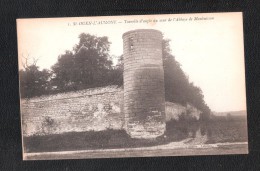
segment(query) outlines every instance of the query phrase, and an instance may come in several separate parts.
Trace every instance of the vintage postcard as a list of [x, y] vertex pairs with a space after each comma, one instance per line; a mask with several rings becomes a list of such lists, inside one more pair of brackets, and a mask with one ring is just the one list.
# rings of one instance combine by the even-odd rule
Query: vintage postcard
[[77, 159], [86, 158], [136, 157], [201, 155], [248, 154], [248, 143], [245, 80], [243, 35], [243, 16], [241, 12], [224, 13], [173, 14], [90, 17], [54, 18], [17, 19], [18, 52], [19, 62], [20, 96], [22, 139], [23, 145], [23, 160]]

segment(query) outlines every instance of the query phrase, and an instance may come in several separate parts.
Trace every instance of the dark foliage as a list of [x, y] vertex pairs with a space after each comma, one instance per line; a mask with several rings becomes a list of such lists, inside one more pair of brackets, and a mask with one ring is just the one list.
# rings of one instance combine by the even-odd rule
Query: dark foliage
[[88, 88], [104, 86], [111, 85], [122, 85], [123, 81], [123, 69], [122, 56], [121, 56], [117, 65], [113, 67], [111, 58], [109, 54], [110, 43], [107, 37], [99, 37], [88, 34], [83, 33], [79, 35], [79, 43], [74, 46], [73, 51], [68, 50], [63, 54], [60, 55], [56, 64], [51, 67], [51, 71], [45, 70], [40, 71], [38, 66], [35, 63], [31, 65], [26, 65], [23, 70], [20, 70], [21, 84], [20, 82], [21, 92], [21, 98], [29, 98], [45, 94], [51, 94], [59, 92], [73, 91]]
[[117, 68], [112, 68], [112, 61], [109, 54], [110, 43], [107, 37], [99, 37], [88, 34], [83, 33], [79, 35], [79, 43], [74, 46], [73, 51], [66, 51], [66, 53], [59, 56], [58, 61], [53, 67], [52, 65], [53, 74], [52, 85], [54, 85], [56, 90], [57, 91], [61, 92], [73, 90], [78, 90], [86, 88], [104, 86], [111, 84], [113, 84], [114, 80], [113, 78], [117, 78]]
[[181, 68], [181, 65], [176, 61], [174, 56], [171, 54], [171, 50], [169, 44], [170, 40], [168, 39], [164, 39], [163, 42], [163, 58], [164, 70], [165, 92], [165, 98], [167, 101], [179, 103], [185, 105], [189, 103], [193, 105], [197, 108], [203, 112], [200, 118], [203, 120], [207, 120], [209, 116], [210, 112], [210, 111], [209, 107], [205, 103], [203, 94], [200, 88], [196, 86], [192, 83], [190, 83], [188, 78]]
[[28, 98], [36, 96], [39, 96], [43, 94], [48, 94], [51, 88], [50, 82], [49, 82], [51, 74], [49, 73], [51, 72], [45, 69], [41, 71], [40, 72], [39, 67], [34, 64], [27, 67], [23, 70], [20, 70], [19, 73], [20, 77], [20, 81], [21, 97], [24, 98]]

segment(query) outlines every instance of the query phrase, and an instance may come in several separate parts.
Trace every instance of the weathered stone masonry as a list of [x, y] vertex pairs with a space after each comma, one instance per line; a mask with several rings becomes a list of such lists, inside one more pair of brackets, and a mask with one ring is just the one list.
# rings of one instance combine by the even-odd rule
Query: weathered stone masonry
[[123, 115], [121, 113], [123, 106], [123, 101], [121, 100], [123, 95], [122, 89], [115, 86], [107, 86], [109, 87], [104, 87], [82, 90], [74, 92], [61, 93], [54, 95], [48, 95], [26, 99], [22, 99], [21, 104], [21, 108], [23, 127], [23, 135], [28, 136], [35, 135], [56, 134], [60, 134], [66, 132], [98, 131], [109, 129], [123, 129], [124, 121]]
[[164, 134], [165, 128], [165, 103], [164, 80], [164, 74], [162, 60], [162, 33], [156, 30], [146, 29], [140, 29], [127, 32], [123, 34], [123, 45], [124, 67], [124, 110], [126, 131], [133, 138], [154, 138]]
[[[125, 121], [123, 113], [123, 91], [122, 87], [112, 86], [107, 87], [102, 87], [91, 89], [82, 90], [74, 92], [61, 93], [54, 95], [48, 95], [21, 100], [21, 110], [23, 126], [23, 135], [25, 136], [59, 134], [70, 132], [99, 131], [109, 129], [125, 129]], [[169, 102], [165, 102], [166, 122], [172, 119], [178, 120], [180, 115], [185, 114], [189, 114], [190, 117], [198, 119], [201, 112], [192, 106], [191, 105], [183, 106], [179, 104]], [[48, 124], [45, 122], [48, 117], [51, 122]]]

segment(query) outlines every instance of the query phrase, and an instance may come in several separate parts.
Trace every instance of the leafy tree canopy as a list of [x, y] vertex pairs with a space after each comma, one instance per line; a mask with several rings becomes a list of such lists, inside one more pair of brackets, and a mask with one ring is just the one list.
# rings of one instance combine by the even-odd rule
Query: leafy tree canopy
[[76, 90], [84, 88], [88, 88], [92, 87], [103, 86], [111, 83], [111, 77], [113, 73], [112, 61], [109, 54], [110, 43], [107, 37], [99, 37], [92, 35], [83, 33], [79, 35], [79, 43], [74, 46], [73, 51], [67, 51], [63, 54], [59, 56], [58, 61], [52, 68], [54, 76], [52, 84], [56, 86], [58, 91], [63, 91]]
[[165, 92], [165, 97], [166, 101], [175, 102], [185, 105], [185, 104], [190, 103], [203, 112], [201, 118], [202, 119], [207, 119], [210, 113], [210, 109], [209, 108], [206, 104], [204, 100], [204, 97], [201, 89], [193, 84], [192, 82], [189, 82], [188, 76], [185, 74], [181, 68], [181, 65], [176, 61], [174, 56], [171, 53], [170, 45], [169, 44], [170, 40], [168, 39], [164, 39], [163, 42], [163, 60], [164, 70]]
[[28, 98], [41, 95], [43, 94], [47, 94], [50, 90], [51, 87], [49, 83], [50, 77], [51, 76], [50, 71], [49, 71], [45, 69], [41, 71], [39, 69], [35, 64], [32, 64], [24, 69], [19, 71], [20, 80], [21, 96], [23, 98]]

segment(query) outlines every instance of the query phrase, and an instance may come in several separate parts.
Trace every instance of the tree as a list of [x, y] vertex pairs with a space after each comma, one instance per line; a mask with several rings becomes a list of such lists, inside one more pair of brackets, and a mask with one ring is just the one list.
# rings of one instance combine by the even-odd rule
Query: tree
[[51, 87], [49, 83], [49, 82], [51, 75], [50, 71], [49, 71], [45, 69], [41, 71], [40, 71], [38, 66], [36, 64], [37, 60], [33, 59], [34, 62], [32, 64], [28, 64], [28, 58], [26, 58], [25, 61], [25, 63], [23, 63], [23, 70], [22, 68], [19, 72], [20, 78], [20, 87], [21, 97], [24, 98], [28, 98], [41, 95], [43, 94], [47, 94], [50, 91]]
[[111, 84], [114, 84], [119, 86], [123, 86], [123, 76], [124, 68], [123, 59], [123, 55], [119, 56], [118, 62], [116, 66], [114, 67], [113, 68], [113, 69], [110, 75]]
[[57, 90], [62, 91], [76, 90], [93, 87], [108, 85], [111, 81], [110, 79], [113, 72], [112, 63], [109, 53], [110, 43], [107, 37], [99, 37], [92, 35], [83, 33], [79, 35], [79, 43], [74, 46], [73, 51], [67, 51], [63, 54], [59, 56], [58, 61], [52, 68], [54, 76], [53, 80], [53, 84], [57, 87]]
[[170, 40], [168, 39], [164, 39], [163, 42], [163, 62], [164, 70], [165, 92], [165, 99], [168, 101], [172, 102], [176, 102], [184, 105], [188, 103], [192, 104], [193, 105], [197, 108], [202, 111], [201, 120], [207, 120], [209, 116], [210, 112], [210, 111], [209, 107], [205, 103], [203, 94], [200, 88], [195, 86], [193, 83], [190, 83], [188, 78], [181, 68], [181, 65], [176, 61], [174, 56], [171, 54], [171, 50], [169, 44]]
[[61, 91], [65, 91], [70, 89], [74, 86], [72, 80], [75, 74], [74, 68], [73, 53], [70, 51], [66, 51], [65, 54], [60, 55], [58, 58], [58, 62], [54, 65], [51, 67], [53, 75], [53, 77], [51, 81], [52, 86], [57, 87], [57, 89]]
[[164, 71], [165, 91], [165, 97], [167, 101], [180, 103], [181, 104], [186, 104], [187, 102], [187, 96], [189, 89], [189, 82], [188, 78], [182, 70], [180, 64], [176, 61], [174, 56], [172, 55], [171, 54], [171, 50], [169, 44], [170, 40], [164, 38], [163, 43], [163, 63]]

